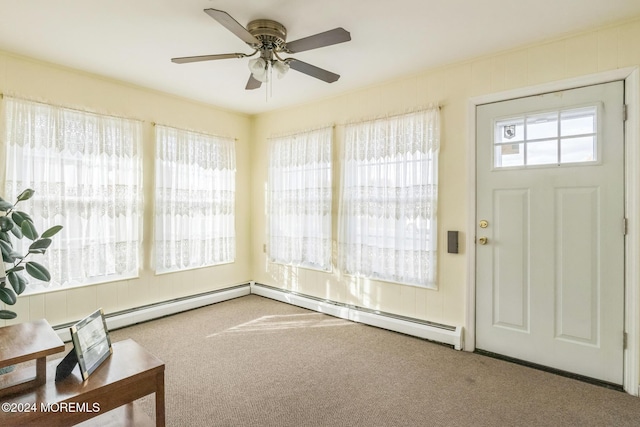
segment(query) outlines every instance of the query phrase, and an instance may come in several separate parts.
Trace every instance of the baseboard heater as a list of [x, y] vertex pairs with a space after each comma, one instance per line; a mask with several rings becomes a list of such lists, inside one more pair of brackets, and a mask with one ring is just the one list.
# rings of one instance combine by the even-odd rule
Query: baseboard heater
[[[108, 329], [113, 330], [182, 312], [197, 308], [232, 299], [250, 294], [250, 285], [248, 283], [231, 287], [199, 294], [175, 299], [138, 307], [132, 309], [111, 313], [105, 315]], [[60, 338], [66, 342], [71, 341], [69, 328], [77, 322], [75, 322], [55, 326], [54, 329]]]
[[452, 346], [457, 350], [462, 350], [462, 327], [446, 325], [392, 314], [318, 298], [311, 296], [262, 284], [250, 282], [251, 293], [333, 316], [401, 333]]
[[[184, 297], [107, 314], [105, 316], [108, 329], [114, 330], [159, 318], [198, 308], [247, 295], [254, 294], [287, 303], [348, 320], [398, 332], [451, 346], [457, 350], [462, 350], [462, 328], [405, 317], [323, 299], [261, 284], [252, 282], [244, 284], [191, 296]], [[76, 322], [55, 325], [54, 329], [63, 341], [67, 342], [71, 340], [69, 328]]]

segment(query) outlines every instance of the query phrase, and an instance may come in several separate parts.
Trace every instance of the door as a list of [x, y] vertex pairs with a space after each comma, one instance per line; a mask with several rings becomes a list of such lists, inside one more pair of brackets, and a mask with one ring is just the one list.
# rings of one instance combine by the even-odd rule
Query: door
[[477, 119], [476, 332], [476, 348], [487, 351], [616, 384], [623, 383], [624, 260], [624, 186], [623, 85], [621, 81], [478, 106]]

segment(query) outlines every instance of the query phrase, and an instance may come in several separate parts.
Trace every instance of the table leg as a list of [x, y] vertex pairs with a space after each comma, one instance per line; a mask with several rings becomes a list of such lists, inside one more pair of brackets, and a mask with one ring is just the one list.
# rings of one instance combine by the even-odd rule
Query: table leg
[[36, 361], [36, 376], [34, 382], [34, 386], [45, 384], [46, 380], [46, 357], [42, 357], [44, 358], [38, 358]]
[[165, 401], [164, 378], [164, 372], [162, 372], [157, 374], [156, 381], [155, 401], [156, 421], [156, 427], [165, 427]]

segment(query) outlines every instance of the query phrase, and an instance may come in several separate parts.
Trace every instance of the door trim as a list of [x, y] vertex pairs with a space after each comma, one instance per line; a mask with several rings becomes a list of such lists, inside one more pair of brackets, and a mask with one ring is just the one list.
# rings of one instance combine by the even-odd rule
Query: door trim
[[629, 67], [596, 74], [475, 97], [468, 100], [467, 170], [468, 198], [469, 213], [466, 237], [467, 271], [467, 292], [465, 316], [463, 351], [475, 351], [476, 279], [475, 245], [476, 213], [476, 106], [483, 104], [565, 90], [619, 80], [625, 80], [625, 100], [630, 112], [625, 123], [625, 209], [628, 220], [628, 232], [625, 242], [625, 308], [624, 325], [628, 336], [627, 347], [624, 351], [623, 374], [623, 387], [626, 392], [635, 396], [639, 396], [640, 368], [640, 291], [640, 263], [627, 261], [640, 259], [640, 67]]

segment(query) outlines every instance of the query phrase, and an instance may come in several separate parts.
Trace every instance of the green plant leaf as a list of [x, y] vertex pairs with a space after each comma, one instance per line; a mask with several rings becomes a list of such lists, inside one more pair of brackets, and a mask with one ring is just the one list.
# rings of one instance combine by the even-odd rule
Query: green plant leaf
[[24, 292], [27, 282], [25, 278], [21, 274], [12, 272], [7, 274], [7, 277], [10, 283], [17, 295], [19, 295]]
[[47, 282], [51, 280], [51, 276], [47, 268], [36, 262], [30, 261], [25, 264], [27, 273], [33, 277], [39, 280], [45, 281]]
[[34, 195], [35, 191], [33, 189], [27, 188], [29, 189], [25, 189], [18, 197], [17, 200], [20, 201], [24, 201], [29, 199]]
[[26, 220], [22, 222], [21, 226], [21, 230], [24, 236], [31, 240], [36, 240], [39, 236], [37, 231], [35, 227], [31, 221]]
[[33, 222], [32, 218], [26, 213], [22, 211], [16, 211], [12, 212], [11, 216], [14, 222], [20, 227], [21, 227], [24, 221], [28, 221]]
[[0, 300], [6, 304], [10, 305], [14, 305], [17, 301], [17, 297], [15, 293], [11, 288], [5, 287], [4, 288], [0, 288]]
[[42, 249], [46, 250], [51, 244], [52, 243], [51, 239], [45, 238], [40, 238], [32, 243], [29, 247], [29, 252], [36, 249]]
[[0, 199], [0, 211], [5, 211], [5, 212], [13, 208], [14, 206], [10, 203], [1, 198]]
[[6, 216], [2, 216], [1, 218], [0, 216], [0, 230], [4, 232], [8, 231], [14, 227], [14, 223], [11, 218]]
[[49, 238], [53, 236], [59, 232], [59, 231], [64, 227], [60, 225], [56, 225], [48, 229], [44, 232], [42, 233], [41, 237], [44, 238]]
[[6, 269], [6, 274], [8, 274], [12, 272], [16, 272], [24, 270], [24, 266], [20, 265], [13, 267], [7, 270]]
[[7, 310], [0, 310], [0, 319], [7, 320], [15, 319], [17, 316], [17, 314], [15, 312]]
[[10, 244], [12, 243], [8, 233], [1, 231], [0, 232], [0, 240], [4, 241]]
[[23, 238], [23, 235], [20, 227], [13, 227], [11, 230], [11, 232], [16, 238], [21, 239]]
[[13, 247], [11, 243], [3, 240], [0, 240], [0, 249], [2, 250], [3, 254], [4, 252], [9, 253], [13, 251]]
[[13, 250], [13, 248], [11, 244], [2, 240], [0, 240], [0, 249], [2, 253], [2, 257], [5, 262], [11, 263], [15, 262], [15, 258], [12, 256]]

